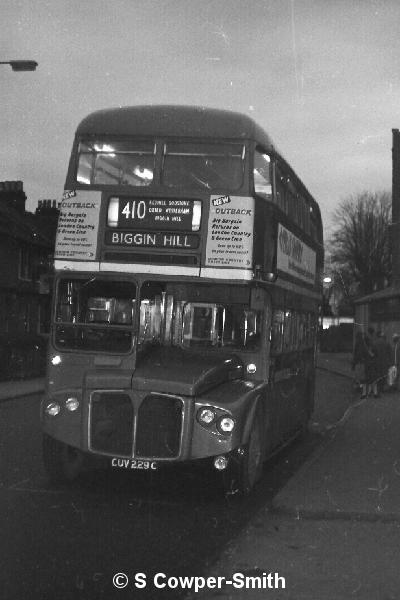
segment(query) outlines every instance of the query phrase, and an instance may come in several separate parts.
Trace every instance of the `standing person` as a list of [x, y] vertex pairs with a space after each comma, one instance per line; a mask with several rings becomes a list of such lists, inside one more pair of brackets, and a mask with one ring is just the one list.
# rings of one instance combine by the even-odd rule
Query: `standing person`
[[374, 396], [377, 397], [383, 392], [387, 377], [389, 367], [391, 366], [392, 360], [392, 351], [390, 345], [386, 340], [384, 334], [380, 330], [377, 335], [374, 345], [376, 373], [376, 388], [374, 392]]
[[366, 382], [367, 386], [366, 393], [367, 397], [372, 392], [376, 399], [378, 396], [378, 380], [380, 376], [380, 372], [377, 359], [377, 353], [375, 345], [375, 331], [372, 327], [368, 327], [368, 335], [365, 336], [366, 352], [365, 368], [366, 374]]
[[395, 369], [392, 375], [392, 380], [389, 384], [393, 389], [397, 389], [398, 385], [399, 374], [400, 352], [400, 336], [398, 333], [394, 333], [392, 337], [393, 345], [392, 349], [392, 353], [391, 368], [394, 367]]
[[[371, 378], [371, 365], [373, 355], [371, 339], [360, 331], [357, 333], [354, 346], [353, 359], [351, 367], [354, 372], [355, 370], [355, 378], [361, 387], [361, 398], [363, 399], [367, 397], [373, 381]], [[374, 370], [372, 374], [375, 375]]]
[[369, 345], [365, 336], [361, 331], [356, 334], [352, 363], [352, 370], [355, 371], [355, 380], [361, 387], [361, 399], [367, 398], [367, 371], [366, 366], [368, 359]]

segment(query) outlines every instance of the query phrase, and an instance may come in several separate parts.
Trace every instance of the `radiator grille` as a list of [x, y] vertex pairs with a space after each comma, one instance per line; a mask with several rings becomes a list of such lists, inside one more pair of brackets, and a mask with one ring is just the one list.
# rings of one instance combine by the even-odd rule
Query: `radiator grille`
[[152, 458], [172, 458], [179, 456], [181, 435], [183, 419], [182, 413], [183, 405], [182, 401], [173, 397], [151, 394], [144, 399], [139, 408], [136, 435], [135, 455], [138, 456]]
[[131, 400], [128, 395], [121, 393], [97, 393], [92, 396], [91, 409], [90, 432], [90, 446], [92, 450], [104, 453], [128, 457], [132, 456], [133, 422], [133, 408]]

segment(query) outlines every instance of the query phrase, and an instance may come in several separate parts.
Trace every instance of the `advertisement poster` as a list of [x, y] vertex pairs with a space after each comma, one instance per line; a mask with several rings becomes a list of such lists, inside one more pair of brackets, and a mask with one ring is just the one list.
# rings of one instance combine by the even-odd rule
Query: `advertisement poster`
[[316, 253], [292, 233], [279, 223], [278, 234], [277, 261], [277, 268], [305, 282], [315, 284], [316, 266]]
[[254, 203], [253, 198], [245, 197], [223, 196], [211, 195], [208, 227], [205, 265], [211, 267], [228, 267], [240, 269], [252, 269], [253, 247]]
[[95, 260], [96, 256], [98, 227], [101, 196], [100, 192], [89, 192], [81, 191], [75, 192], [65, 191], [60, 209], [60, 213], [56, 238], [55, 255], [55, 259], [90, 260]]

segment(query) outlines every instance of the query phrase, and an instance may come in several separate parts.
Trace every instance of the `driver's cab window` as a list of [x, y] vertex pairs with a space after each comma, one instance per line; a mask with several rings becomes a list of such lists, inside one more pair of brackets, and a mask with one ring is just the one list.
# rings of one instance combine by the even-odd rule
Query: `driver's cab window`
[[109, 323], [125, 325], [131, 325], [132, 321], [133, 305], [134, 301], [130, 299], [107, 298], [97, 297], [91, 297], [88, 299], [87, 318], [87, 322], [92, 323]]
[[212, 346], [218, 344], [217, 309], [217, 304], [199, 303], [187, 303], [184, 308], [183, 319], [183, 331], [182, 342], [184, 346]]

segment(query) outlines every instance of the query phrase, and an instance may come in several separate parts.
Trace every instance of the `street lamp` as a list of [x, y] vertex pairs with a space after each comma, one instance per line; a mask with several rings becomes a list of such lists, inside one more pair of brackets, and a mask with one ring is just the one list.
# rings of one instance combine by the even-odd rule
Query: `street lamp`
[[35, 61], [29, 60], [14, 60], [10, 61], [0, 61], [0, 64], [9, 64], [11, 67], [13, 71], [34, 71], [38, 65], [39, 64]]

